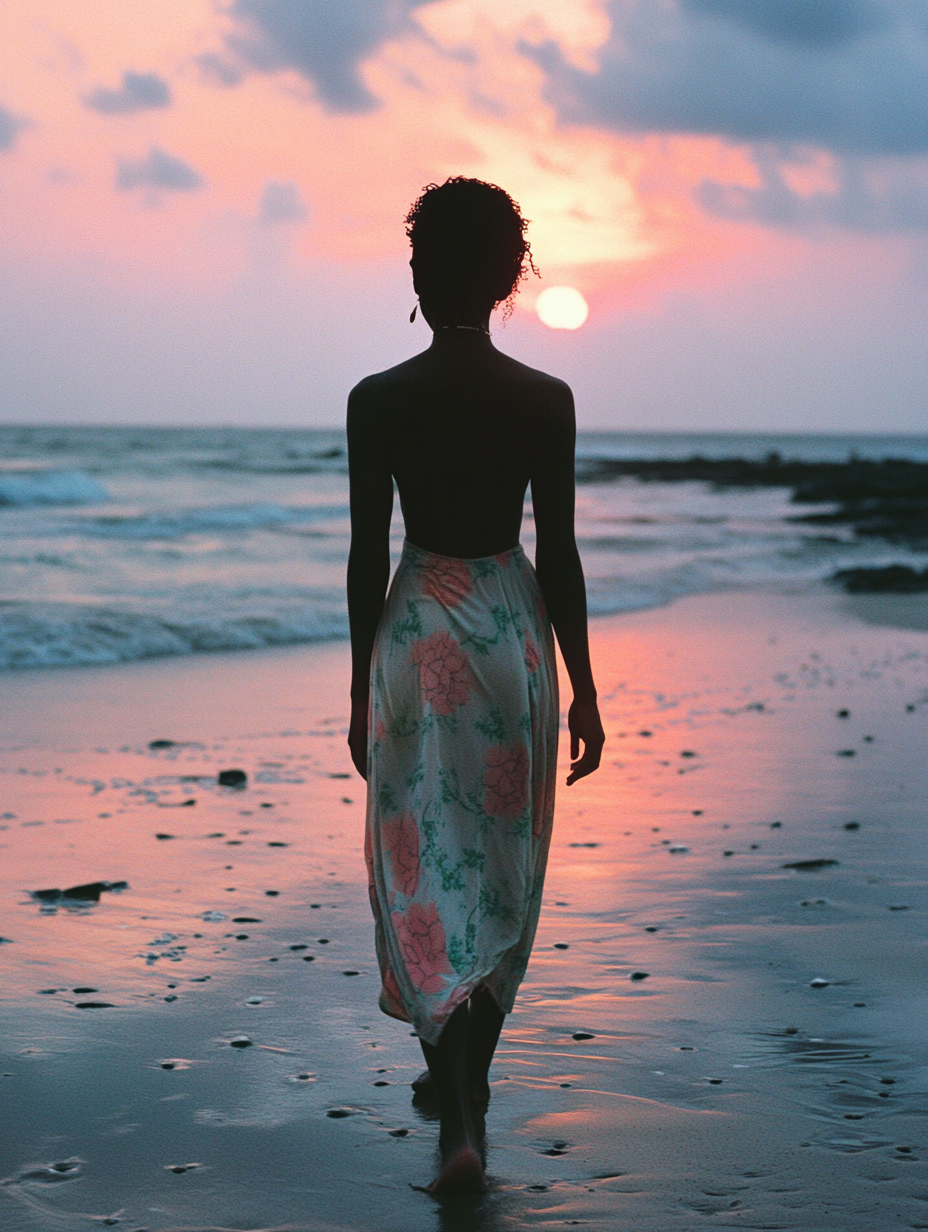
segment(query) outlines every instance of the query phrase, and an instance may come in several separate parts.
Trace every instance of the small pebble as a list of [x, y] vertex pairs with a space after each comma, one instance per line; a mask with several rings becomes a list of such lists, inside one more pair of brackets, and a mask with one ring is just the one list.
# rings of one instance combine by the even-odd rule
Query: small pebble
[[553, 948], [561, 950], [567, 950], [570, 946], [566, 943], [555, 943]]
[[809, 987], [819, 989], [829, 986], [831, 982], [821, 977], [815, 977], [810, 983]]
[[584, 1032], [575, 1032], [572, 1037], [574, 1040], [581, 1041], [594, 1039], [596, 1035]]
[[251, 1047], [253, 1043], [252, 1039], [246, 1035], [242, 1034], [236, 1036], [229, 1040], [229, 1045], [234, 1048], [244, 1048]]
[[247, 998], [245, 1003], [250, 1006], [256, 1006], [262, 1004], [266, 998], [259, 996], [253, 996], [248, 998]]
[[218, 772], [217, 781], [220, 786], [234, 787], [238, 788], [246, 786], [247, 781], [247, 773], [239, 769], [229, 769]]
[[649, 977], [650, 973], [641, 971], [637, 971], [630, 974], [630, 979], [635, 982], [643, 981]]

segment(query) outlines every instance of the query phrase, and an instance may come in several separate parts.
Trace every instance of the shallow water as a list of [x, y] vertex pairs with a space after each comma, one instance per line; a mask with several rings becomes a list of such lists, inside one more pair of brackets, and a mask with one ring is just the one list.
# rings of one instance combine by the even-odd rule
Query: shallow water
[[[928, 636], [850, 622], [819, 595], [693, 597], [660, 611], [598, 624], [593, 644], [609, 738], [603, 772], [560, 794], [543, 914], [533, 960], [493, 1068], [487, 1161], [494, 1188], [481, 1202], [439, 1205], [409, 1188], [432, 1177], [437, 1126], [429, 1109], [413, 1105], [408, 1084], [422, 1066], [410, 1028], [380, 1015], [361, 851], [363, 785], [350, 768], [344, 745], [346, 654], [341, 646], [16, 676], [0, 726], [3, 976], [2, 1225], [12, 1231], [82, 1228], [116, 1214], [125, 1228], [508, 1229], [569, 1225], [674, 1232], [712, 1226], [867, 1230], [923, 1226], [924, 1089], [925, 723], [928, 716]], [[25, 892], [102, 880], [129, 882], [92, 905], [40, 903]], [[247, 789], [219, 788], [218, 769], [245, 768]], [[783, 868], [807, 860], [837, 860], [815, 873]], [[154, 738], [192, 742], [151, 750]]]
[[[117, 428], [18, 428], [0, 425], [0, 668], [81, 665], [309, 642], [347, 636], [344, 577], [348, 548], [348, 487], [344, 437], [339, 431]], [[921, 566], [928, 557], [874, 540], [856, 541], [848, 528], [823, 528], [789, 521], [808, 507], [792, 504], [788, 489], [714, 491], [702, 483], [644, 483], [629, 479], [579, 486], [577, 537], [587, 574], [591, 612], [604, 614], [652, 607], [683, 595], [756, 585], [771, 580], [793, 582], [828, 577], [835, 569], [900, 562]], [[852, 452], [864, 457], [928, 457], [928, 437], [599, 433], [580, 436], [579, 458], [726, 456], [762, 458], [775, 449], [786, 459], [845, 460]], [[391, 546], [397, 559], [403, 535], [397, 502]], [[523, 543], [533, 551], [531, 504], [526, 507]]]

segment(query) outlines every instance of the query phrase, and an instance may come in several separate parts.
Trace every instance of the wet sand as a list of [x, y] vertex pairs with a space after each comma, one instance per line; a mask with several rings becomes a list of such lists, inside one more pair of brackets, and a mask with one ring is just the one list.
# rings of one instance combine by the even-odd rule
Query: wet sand
[[[8, 1230], [85, 1229], [109, 1221], [130, 1229], [214, 1228], [488, 1232], [554, 1226], [682, 1232], [712, 1227], [876, 1231], [925, 1227], [925, 823], [928, 642], [915, 606], [886, 598], [859, 611], [843, 597], [817, 590], [706, 596], [593, 624], [593, 647], [609, 738], [603, 772], [560, 794], [543, 914], [529, 972], [493, 1069], [487, 1162], [494, 1188], [480, 1202], [439, 1204], [410, 1188], [434, 1175], [437, 1121], [409, 1097], [422, 1061], [409, 1027], [381, 1016], [361, 853], [364, 790], [344, 747], [348, 647], [337, 645], [4, 676], [0, 736], [0, 935], [3, 1097], [0, 1222]], [[101, 882], [128, 882], [90, 902], [35, 900], [27, 892]], [[218, 771], [246, 770], [246, 789], [219, 787]]]

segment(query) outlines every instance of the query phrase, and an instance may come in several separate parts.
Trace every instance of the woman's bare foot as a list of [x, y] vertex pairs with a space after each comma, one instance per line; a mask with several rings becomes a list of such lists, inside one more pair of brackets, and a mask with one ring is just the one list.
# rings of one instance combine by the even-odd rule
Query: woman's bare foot
[[443, 1154], [441, 1174], [425, 1189], [429, 1194], [439, 1197], [468, 1194], [481, 1194], [487, 1191], [487, 1183], [480, 1155], [471, 1145], [465, 1144], [452, 1151]]
[[428, 1068], [420, 1073], [418, 1077], [411, 1083], [412, 1090], [416, 1095], [429, 1097], [434, 1099], [436, 1096], [433, 1080]]

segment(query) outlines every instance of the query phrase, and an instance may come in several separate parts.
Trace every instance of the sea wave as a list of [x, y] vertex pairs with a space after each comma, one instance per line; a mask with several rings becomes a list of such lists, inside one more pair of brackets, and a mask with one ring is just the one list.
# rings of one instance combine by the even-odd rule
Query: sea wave
[[39, 506], [92, 505], [108, 502], [108, 493], [98, 481], [81, 471], [45, 471], [24, 471], [0, 473], [0, 507], [14, 507], [19, 508]]
[[217, 614], [197, 613], [163, 615], [122, 609], [117, 605], [9, 601], [0, 603], [0, 669], [100, 665], [164, 656], [262, 648], [345, 638], [348, 633], [347, 614], [331, 607], [303, 605], [258, 613]]
[[80, 527], [83, 533], [102, 537], [133, 539], [171, 539], [199, 533], [274, 529], [290, 525], [342, 519], [348, 516], [348, 505], [285, 506], [272, 503], [249, 504], [206, 507], [147, 513], [131, 511], [104, 514], [96, 517], [82, 519]]

